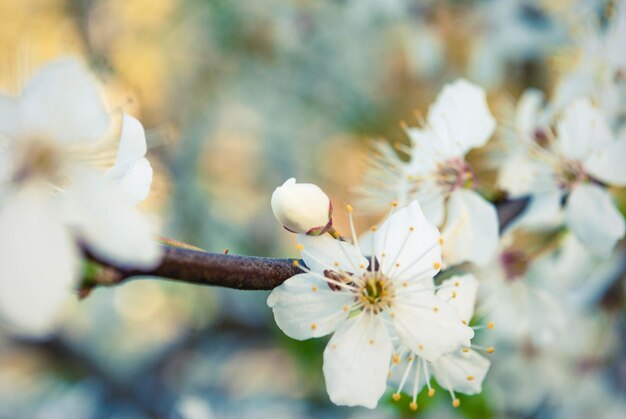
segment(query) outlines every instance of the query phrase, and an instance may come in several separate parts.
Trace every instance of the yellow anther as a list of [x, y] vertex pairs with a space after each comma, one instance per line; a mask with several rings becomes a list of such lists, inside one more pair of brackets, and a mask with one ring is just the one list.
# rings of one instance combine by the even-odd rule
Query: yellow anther
[[455, 281], [454, 284], [455, 287], [459, 287], [460, 286], [460, 282], [459, 281]]
[[311, 289], [314, 293], [315, 292], [319, 289], [315, 286], [312, 286]]
[[332, 344], [331, 347], [331, 349], [335, 350], [337, 347], [337, 345], [336, 344]]
[[408, 282], [406, 281], [405, 280], [402, 284], [402, 286], [406, 288], [407, 286], [408, 288]]
[[304, 245], [300, 243], [298, 243], [295, 247], [296, 250], [300, 251], [304, 250]]
[[412, 226], [410, 226], [409, 229], [410, 232], [412, 232], [416, 229]]
[[401, 394], [399, 393], [394, 393], [392, 397], [394, 401], [398, 402], [401, 398]]
[[491, 346], [487, 348], [486, 351], [486, 352], [490, 354], [495, 352], [495, 348], [492, 346]]
[[340, 265], [340, 263], [336, 261], [335, 260], [334, 265], [335, 267], [339, 267]]
[[439, 270], [441, 267], [441, 263], [437, 262], [436, 261], [433, 265], [433, 268], [437, 270]]
[[456, 408], [460, 406], [460, 400], [458, 399], [454, 399], [452, 403], [452, 406]]
[[433, 310], [436, 314], [439, 310], [439, 309], [436, 305], [434, 308], [433, 306]]
[[346, 208], [349, 213], [353, 213], [353, 211], [354, 211], [352, 206], [349, 203], [348, 205], [347, 203]]
[[344, 305], [342, 309], [344, 312], [348, 312], [349, 310], [349, 306], [345, 305]]
[[298, 267], [299, 266], [299, 262], [298, 260], [294, 260], [292, 263], [292, 264], [294, 267]]
[[400, 263], [396, 263], [395, 265], [398, 269], [400, 267]]
[[493, 322], [489, 322], [487, 325], [487, 328], [491, 330], [494, 329], [495, 326]]
[[473, 381], [474, 380], [474, 376], [470, 375], [469, 375], [465, 378], [469, 381]]
[[462, 352], [467, 353], [471, 350], [468, 348], [464, 348], [463, 347]]
[[468, 324], [466, 320], [461, 320], [462, 324], [467, 325]]
[[312, 330], [316, 330], [317, 328], [317, 327], [316, 323], [312, 323], [310, 327], [311, 327]]
[[359, 266], [360, 269], [365, 269], [365, 265], [361, 263]]
[[375, 232], [377, 230], [377, 226], [373, 226], [369, 229], [373, 232]]
[[399, 355], [395, 354], [394, 354], [392, 358], [392, 363], [395, 364], [399, 364], [400, 360], [400, 359]]
[[424, 346], [421, 344], [419, 344], [418, 347], [419, 350], [422, 351], [424, 350]]
[[444, 240], [443, 237], [440, 237], [438, 240], [439, 245], [443, 245], [444, 244]]
[[398, 202], [397, 201], [393, 201], [391, 204], [392, 207], [394, 208], [398, 206]]
[[370, 345], [374, 345], [375, 341], [372, 339], [370, 339], [369, 342]]
[[418, 408], [418, 404], [414, 402], [412, 402], [411, 404], [410, 402], [409, 408], [413, 411], [417, 411]]
[[430, 388], [428, 391], [428, 395], [429, 397], [433, 397], [435, 394], [435, 390], [434, 388]]
[[451, 296], [452, 300], [453, 299], [457, 297], [457, 295], [456, 291], [452, 291]]

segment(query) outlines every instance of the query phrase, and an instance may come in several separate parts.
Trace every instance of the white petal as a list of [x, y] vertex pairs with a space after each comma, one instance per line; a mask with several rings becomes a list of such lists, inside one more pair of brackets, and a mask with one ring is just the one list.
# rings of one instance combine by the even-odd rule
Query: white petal
[[375, 233], [373, 246], [382, 272], [396, 281], [426, 278], [432, 278], [439, 270], [441, 266], [441, 248], [439, 242], [440, 234], [437, 228], [426, 219], [417, 201], [413, 201], [410, 205], [395, 212]]
[[431, 193], [426, 193], [424, 198], [422, 199], [422, 195], [420, 192], [420, 199], [418, 199], [424, 214], [428, 221], [434, 225], [439, 226], [443, 223], [445, 216], [445, 194], [433, 187], [430, 189]]
[[324, 350], [324, 363], [323, 370], [326, 382], [326, 388], [331, 400], [337, 405], [375, 407], [386, 389], [386, 383], [392, 349], [391, 342], [380, 316], [362, 314], [345, 322], [335, 333]]
[[138, 120], [127, 114], [124, 114], [123, 119], [121, 136], [115, 164], [107, 173], [110, 178], [119, 182], [134, 202], [139, 202], [144, 200], [149, 194], [153, 173], [152, 168], [148, 160], [144, 157], [146, 153], [147, 149], [144, 129]]
[[64, 303], [71, 295], [71, 288], [79, 274], [79, 258], [75, 246], [48, 199], [46, 190], [35, 190], [28, 189], [9, 195], [0, 207], [0, 313], [18, 333], [39, 337], [43, 337], [52, 331], [58, 321], [61, 308]]
[[471, 328], [463, 324], [456, 309], [444, 301], [431, 294], [422, 290], [417, 290], [413, 292], [406, 292], [398, 294], [392, 318], [398, 334], [403, 343], [420, 356], [427, 360], [432, 361], [461, 347], [468, 347], [474, 334]]
[[518, 102], [515, 117], [515, 126], [519, 134], [527, 138], [534, 134], [535, 129], [538, 128], [539, 120], [539, 116], [545, 97], [543, 92], [537, 89], [529, 88], [524, 91]]
[[481, 393], [482, 383], [490, 366], [490, 361], [475, 351], [471, 350], [465, 352], [460, 350], [440, 358], [432, 363], [433, 374], [438, 383], [445, 389], [470, 395]]
[[462, 79], [445, 86], [435, 102], [429, 109], [428, 120], [429, 125], [436, 133], [439, 140], [452, 145], [458, 150], [457, 156], [461, 156], [471, 149], [485, 144], [494, 132], [496, 124], [487, 104], [486, 95], [483, 89], [465, 80]]
[[588, 99], [577, 99], [567, 108], [563, 117], [558, 124], [558, 143], [565, 156], [572, 159], [583, 160], [587, 158], [594, 149], [606, 143], [613, 141], [612, 135], [606, 119], [603, 114], [598, 108], [594, 107]]
[[626, 138], [617, 141], [613, 141], [598, 148], [585, 162], [585, 168], [591, 175], [599, 180], [612, 185], [621, 186], [626, 186], [626, 159]]
[[17, 134], [20, 124], [19, 107], [18, 102], [14, 99], [0, 94], [0, 146], [2, 143], [2, 137], [12, 138]]
[[556, 190], [552, 192], [537, 194], [532, 196], [526, 208], [507, 228], [507, 232], [517, 228], [524, 227], [532, 229], [538, 229], [542, 228], [547, 229], [556, 227], [562, 222], [563, 214], [561, 202], [563, 194], [561, 191]]
[[324, 270], [328, 270], [349, 272], [355, 274], [359, 274], [365, 271], [369, 265], [369, 261], [361, 255], [356, 247], [346, 242], [334, 239], [328, 236], [310, 236], [302, 234], [298, 236], [298, 242], [305, 247], [301, 252], [302, 257], [307, 267], [313, 271], [323, 274]]
[[459, 153], [456, 146], [449, 142], [446, 137], [442, 140], [438, 138], [436, 132], [429, 128], [424, 129], [412, 127], [404, 130], [411, 140], [412, 144], [411, 158], [407, 168], [407, 172], [415, 176], [423, 175], [435, 169], [437, 163], [442, 157], [455, 156]]
[[609, 193], [600, 186], [591, 184], [583, 184], [576, 187], [568, 197], [565, 208], [566, 223], [579, 240], [592, 252], [597, 255], [609, 257], [617, 241], [624, 237], [625, 231], [625, 223], [623, 217], [616, 207]]
[[330, 333], [335, 330], [340, 323], [346, 320], [349, 314], [349, 308], [354, 302], [354, 294], [343, 290], [333, 291], [329, 288], [327, 282], [310, 274], [300, 274], [290, 278], [281, 285], [273, 290], [268, 299], [267, 303], [272, 308], [277, 325], [287, 335], [294, 339], [303, 340], [313, 337], [319, 337]]
[[126, 171], [117, 179], [120, 185], [127, 195], [134, 203], [138, 203], [146, 199], [149, 195], [153, 177], [153, 170], [149, 162], [145, 157], [137, 161], [128, 167]]
[[27, 128], [31, 135], [39, 135], [59, 141], [72, 142], [92, 142], [103, 138], [109, 127], [109, 116], [104, 104], [102, 96], [94, 79], [80, 63], [73, 59], [62, 59], [51, 62], [41, 69], [29, 82], [23, 94], [20, 104], [20, 108], [23, 126]]
[[553, 173], [550, 167], [537, 161], [529, 156], [526, 150], [518, 150], [509, 155], [502, 163], [498, 175], [498, 186], [506, 191], [511, 198], [516, 198], [532, 194], [541, 193], [558, 188], [557, 183], [553, 181], [554, 177]]
[[443, 250], [444, 260], [447, 265], [451, 265], [468, 261], [480, 266], [487, 264], [493, 257], [497, 247], [499, 234], [498, 217], [494, 206], [472, 190], [461, 189], [454, 192], [448, 200], [448, 217], [442, 233], [445, 240]]
[[77, 229], [81, 238], [86, 241], [91, 250], [100, 257], [108, 261], [113, 261], [124, 266], [148, 268], [153, 267], [160, 261], [161, 249], [154, 236], [154, 228], [148, 217], [140, 213], [120, 186], [96, 172], [83, 170], [73, 175], [74, 181], [67, 191], [69, 210], [73, 218], [69, 222]]
[[478, 288], [478, 281], [472, 273], [460, 276], [454, 276], [442, 282], [442, 287], [437, 291], [436, 296], [445, 301], [457, 309], [459, 315], [462, 320], [469, 324], [474, 312]]

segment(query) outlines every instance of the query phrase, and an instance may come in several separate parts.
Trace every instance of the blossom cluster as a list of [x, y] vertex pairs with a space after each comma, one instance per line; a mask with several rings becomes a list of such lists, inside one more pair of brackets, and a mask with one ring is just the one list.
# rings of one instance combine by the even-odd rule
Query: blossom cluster
[[[302, 193], [271, 200], [276, 217], [287, 226], [285, 218], [318, 221], [296, 231], [303, 264], [298, 267], [303, 271], [273, 291], [268, 301], [279, 327], [290, 337], [300, 340], [332, 334], [324, 353], [324, 375], [329, 396], [335, 404], [375, 407], [388, 388], [393, 388], [392, 400], [399, 401], [407, 392], [411, 409], [417, 410], [417, 394], [427, 386], [429, 396], [434, 395], [433, 379], [451, 394], [453, 406], [461, 404], [455, 393], [478, 394], [493, 360], [492, 372], [485, 382], [496, 396], [495, 403], [518, 413], [532, 413], [544, 403], [554, 404], [563, 414], [608, 389], [606, 382], [615, 348], [614, 316], [602, 304], [623, 268], [620, 242], [625, 236], [626, 224], [617, 199], [626, 182], [626, 96], [624, 89], [626, 34], [626, 7], [617, 7], [608, 25], [582, 42], [578, 64], [562, 76], [551, 96], [536, 89], [525, 90], [514, 107], [490, 102], [484, 88], [462, 78], [445, 85], [426, 113], [417, 112], [417, 126], [401, 123], [409, 144], [394, 147], [381, 140], [373, 145], [375, 157], [356, 190], [359, 211], [377, 214], [391, 206], [391, 213], [378, 227], [358, 238], [352, 223], [352, 207], [348, 205], [352, 234], [351, 241], [326, 228], [332, 237], [309, 234], [332, 224], [328, 198]], [[490, 347], [471, 344], [474, 330], [489, 328]], [[512, 220], [500, 217], [498, 208], [515, 203], [519, 211]], [[562, 384], [582, 376], [589, 387], [583, 392]], [[574, 400], [562, 401], [565, 390], [580, 395]], [[622, 403], [618, 399], [601, 407], [607, 411]], [[591, 346], [603, 332], [606, 345]], [[538, 375], [552, 377], [536, 383]]]

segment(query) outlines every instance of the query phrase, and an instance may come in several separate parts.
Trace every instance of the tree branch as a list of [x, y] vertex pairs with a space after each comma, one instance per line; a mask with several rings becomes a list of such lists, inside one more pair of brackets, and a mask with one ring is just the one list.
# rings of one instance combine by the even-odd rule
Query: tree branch
[[[130, 270], [119, 267], [98, 258], [90, 252], [86, 251], [87, 258], [104, 267], [95, 280], [84, 283], [80, 291], [80, 295], [85, 298], [94, 287], [101, 285], [117, 285], [132, 278], [143, 277], [157, 277], [175, 281], [203, 285], [217, 286], [245, 290], [270, 290], [278, 286], [290, 277], [303, 272], [293, 264], [297, 260], [299, 264], [304, 264], [302, 260], [285, 258], [270, 258], [212, 253], [186, 248], [164, 246], [164, 255], [162, 261], [156, 268], [143, 270], [139, 269]], [[497, 204], [501, 230], [505, 228], [524, 210], [527, 204], [527, 199], [504, 201]]]

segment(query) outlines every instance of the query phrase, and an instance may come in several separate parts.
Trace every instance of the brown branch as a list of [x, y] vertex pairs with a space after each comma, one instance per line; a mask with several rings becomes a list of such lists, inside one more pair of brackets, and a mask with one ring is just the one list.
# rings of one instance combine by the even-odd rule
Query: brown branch
[[[210, 253], [192, 249], [164, 246], [164, 256], [160, 264], [155, 269], [137, 270], [127, 270], [101, 260], [88, 251], [86, 252], [89, 259], [101, 265], [103, 269], [96, 280], [84, 283], [80, 291], [80, 295], [85, 298], [94, 287], [100, 285], [116, 285], [135, 277], [157, 277], [176, 281], [202, 285], [218, 286], [244, 290], [270, 290], [276, 287], [292, 276], [303, 272], [293, 264], [296, 259], [243, 256], [219, 253]], [[527, 203], [526, 199], [511, 201], [503, 201], [498, 204], [498, 211], [500, 219], [500, 230], [506, 228], [514, 218], [523, 212]], [[304, 264], [299, 259], [297, 263]]]
[[171, 280], [202, 285], [207, 285], [246, 290], [271, 290], [292, 276], [303, 272], [294, 265], [296, 259], [278, 258], [268, 258], [217, 253], [211, 253], [189, 249], [163, 246], [163, 258], [158, 266], [153, 269], [137, 269], [129, 270], [117, 267], [97, 258], [92, 254], [88, 252], [88, 258], [103, 266], [103, 270], [96, 281], [86, 284], [86, 291], [96, 285], [115, 285], [134, 277], [158, 277]]

